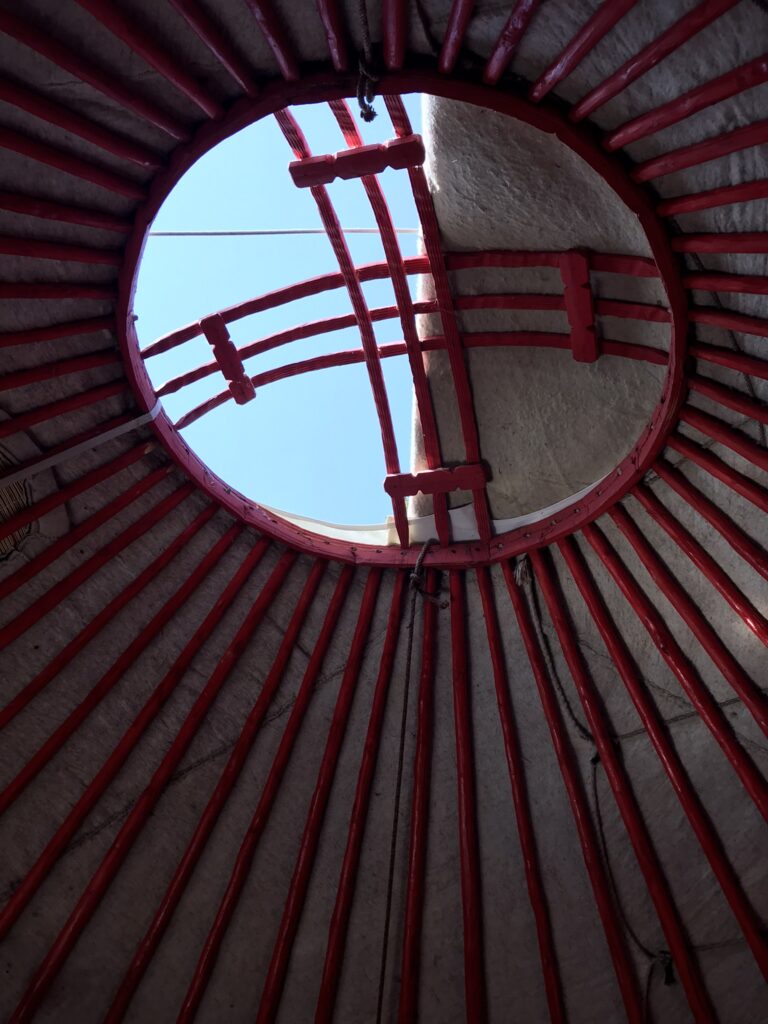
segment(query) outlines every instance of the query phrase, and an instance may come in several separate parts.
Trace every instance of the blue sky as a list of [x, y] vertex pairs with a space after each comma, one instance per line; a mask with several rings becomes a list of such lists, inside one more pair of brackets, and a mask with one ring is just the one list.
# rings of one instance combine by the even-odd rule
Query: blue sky
[[[392, 509], [381, 485], [385, 472], [379, 428], [365, 367], [361, 364], [307, 374], [259, 388], [256, 399], [243, 407], [229, 401], [184, 430], [185, 439], [217, 474], [248, 497], [285, 510], [342, 524], [382, 522]], [[313, 236], [190, 238], [149, 237], [142, 262], [135, 301], [141, 347], [175, 328], [237, 302], [306, 278], [339, 269], [326, 236]], [[152, 228], [156, 231], [322, 227], [310, 190], [295, 188], [286, 169], [293, 155], [272, 117], [239, 132], [206, 155], [189, 171], [167, 199]], [[338, 289], [230, 324], [230, 334], [238, 346], [300, 323], [352, 311], [346, 290]], [[403, 471], [410, 465], [412, 382], [405, 356], [382, 361]], [[335, 350], [361, 347], [356, 328], [292, 343], [245, 362], [250, 376], [270, 368]], [[346, 147], [337, 124], [325, 103], [294, 109], [314, 154], [334, 152]], [[198, 338], [147, 362], [155, 386], [213, 358], [206, 340]], [[328, 188], [343, 227], [375, 227], [375, 221], [360, 181], [336, 181]], [[407, 172], [388, 170], [380, 177], [396, 227], [418, 226]], [[164, 406], [173, 419], [225, 388], [219, 373], [166, 398]], [[379, 236], [348, 235], [348, 242], [355, 264], [385, 260]], [[369, 125], [357, 120], [365, 143], [385, 141], [394, 135], [382, 101], [376, 103], [379, 116]], [[369, 307], [395, 305], [389, 279], [363, 285]], [[378, 343], [403, 340], [399, 319], [375, 324]], [[420, 96], [404, 97], [416, 132], [420, 130]], [[403, 255], [417, 255], [417, 235], [400, 234]], [[417, 278], [410, 278], [414, 298]]]

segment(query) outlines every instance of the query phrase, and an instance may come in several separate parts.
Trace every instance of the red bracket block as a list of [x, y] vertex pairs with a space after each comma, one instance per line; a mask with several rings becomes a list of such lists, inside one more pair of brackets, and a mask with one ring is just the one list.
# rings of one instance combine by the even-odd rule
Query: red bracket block
[[421, 493], [426, 495], [451, 492], [457, 490], [467, 490], [474, 491], [483, 489], [488, 477], [486, 468], [482, 463], [461, 465], [454, 467], [428, 470], [415, 474], [405, 473], [388, 475], [384, 481], [384, 490], [394, 499], [401, 499]]
[[412, 135], [392, 140], [386, 143], [352, 148], [332, 154], [310, 157], [289, 163], [289, 171], [295, 185], [302, 188], [326, 185], [338, 178], [347, 180], [380, 173], [387, 168], [400, 169], [422, 165], [425, 159], [425, 149], [420, 135]]
[[221, 314], [214, 314], [201, 320], [199, 325], [211, 347], [215, 358], [223, 375], [228, 382], [230, 391], [236, 403], [240, 405], [245, 404], [254, 398], [256, 393], [253, 383], [247, 375], [238, 352], [230, 337], [227, 327]]
[[560, 262], [560, 272], [564, 287], [564, 300], [570, 327], [572, 351], [575, 361], [594, 362], [600, 354], [595, 325], [593, 300], [590, 278], [590, 263], [588, 254], [578, 250], [573, 250], [562, 255]]

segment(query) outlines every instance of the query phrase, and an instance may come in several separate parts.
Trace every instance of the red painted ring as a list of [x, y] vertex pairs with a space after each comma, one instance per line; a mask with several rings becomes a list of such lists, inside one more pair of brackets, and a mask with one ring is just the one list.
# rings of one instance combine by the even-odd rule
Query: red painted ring
[[[675, 427], [685, 392], [684, 365], [689, 304], [678, 261], [651, 192], [632, 180], [620, 159], [603, 151], [586, 126], [572, 123], [548, 103], [534, 105], [519, 96], [457, 77], [440, 76], [428, 70], [384, 74], [378, 84], [379, 93], [427, 93], [485, 107], [516, 119], [557, 137], [599, 174], [640, 221], [665, 289], [671, 317], [671, 330], [668, 369], [660, 401], [635, 446], [615, 469], [581, 498], [547, 518], [491, 538], [490, 542], [473, 541], [430, 547], [425, 562], [436, 567], [479, 566], [502, 560], [562, 539], [603, 514], [644, 476], [664, 447], [667, 437]], [[204, 123], [190, 141], [177, 146], [167, 166], [154, 177], [145, 200], [137, 209], [118, 280], [117, 327], [128, 376], [143, 411], [155, 406], [155, 394], [140, 354], [132, 313], [138, 270], [149, 228], [166, 197], [184, 174], [203, 154], [231, 135], [284, 107], [354, 97], [357, 84], [354, 75], [326, 73], [306, 77], [296, 82], [275, 81], [264, 88], [257, 98], [242, 97], [221, 119]], [[420, 548], [380, 547], [331, 538], [304, 530], [270, 513], [228, 486], [193, 453], [162, 410], [152, 424], [172, 458], [214, 499], [234, 515], [271, 537], [314, 555], [354, 563], [400, 567], [414, 565]]]

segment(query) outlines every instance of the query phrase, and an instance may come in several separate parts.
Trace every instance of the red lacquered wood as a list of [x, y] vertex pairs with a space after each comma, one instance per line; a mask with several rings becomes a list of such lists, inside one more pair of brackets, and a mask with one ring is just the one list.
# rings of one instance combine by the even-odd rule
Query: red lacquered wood
[[692, 374], [689, 379], [689, 384], [692, 390], [706, 397], [716, 403], [757, 421], [768, 424], [768, 406], [751, 398], [740, 391], [723, 385], [697, 374]]
[[328, 606], [319, 637], [314, 645], [299, 690], [259, 799], [258, 805], [241, 844], [231, 875], [205, 942], [180, 1011], [177, 1024], [190, 1024], [197, 1012], [215, 964], [226, 931], [248, 877], [255, 852], [270, 814], [323, 662], [335, 633], [341, 611], [353, 577], [353, 569], [349, 566], [343, 566]]
[[[105, 697], [121, 680], [139, 656], [206, 577], [242, 530], [242, 526], [235, 524], [217, 542], [195, 568], [188, 578], [161, 607], [149, 622], [118, 657], [82, 700], [34, 753], [0, 795], [0, 814], [5, 811], [60, 750]], [[7, 904], [0, 916], [0, 936], [4, 934], [11, 921], [6, 915], [11, 904]], [[119, 744], [110, 756], [117, 761], [121, 748]]]
[[[741, 618], [744, 624], [768, 647], [768, 621], [754, 606], [701, 543], [693, 536], [663, 504], [653, 490], [644, 484], [639, 484], [632, 493], [646, 511], [668, 534]], [[755, 692], [751, 682], [748, 687], [764, 720], [765, 698], [759, 691]], [[690, 450], [687, 445], [682, 445], [682, 451]], [[768, 500], [768, 493], [761, 488], [764, 495]], [[713, 456], [714, 462], [721, 462]], [[710, 454], [701, 448], [705, 455]], [[702, 639], [702, 646], [707, 647]]]
[[764, 578], [768, 580], [768, 553], [708, 498], [699, 491], [678, 469], [661, 459], [657, 463], [654, 468], [658, 475], [721, 534], [734, 550]]
[[38, 282], [34, 283], [18, 282], [8, 283], [0, 282], [0, 299], [49, 300], [69, 300], [78, 299], [108, 302], [113, 303], [116, 297], [116, 289], [110, 285], [49, 282]]
[[589, 611], [597, 626], [607, 650], [637, 710], [643, 725], [718, 882], [745, 934], [762, 971], [766, 974], [766, 945], [754, 910], [748, 902], [738, 877], [726, 854], [721, 841], [671, 740], [668, 730], [630, 653], [596, 586], [585, 560], [572, 538], [567, 538], [558, 544]]
[[536, 926], [538, 946], [551, 1024], [564, 1024], [567, 1020], [558, 960], [554, 942], [549, 908], [536, 843], [529, 797], [525, 779], [525, 765], [520, 746], [511, 700], [509, 683], [490, 570], [484, 566], [475, 570], [481, 599], [487, 634], [496, 695], [518, 831], [529, 898]]
[[570, 75], [586, 56], [614, 26], [635, 4], [638, 0], [602, 0], [596, 11], [571, 40], [545, 72], [533, 85], [529, 92], [529, 98], [537, 103], [559, 83]]
[[447, 74], [452, 71], [456, 63], [474, 11], [475, 0], [453, 0], [445, 30], [443, 43], [438, 60], [438, 68], [441, 73]]
[[502, 568], [520, 632], [532, 670], [551, 738], [553, 747], [571, 807], [587, 872], [589, 877], [627, 1015], [630, 1024], [643, 1024], [643, 1010], [636, 972], [628, 949], [625, 934], [619, 919], [603, 861], [590, 807], [585, 792], [580, 770], [568, 737], [560, 706], [553, 687], [523, 590], [515, 581], [513, 568], [509, 562], [503, 562]]
[[299, 61], [293, 46], [270, 0], [244, 0], [247, 6], [251, 12], [276, 60], [280, 73], [286, 81], [297, 81], [300, 77]]
[[106, 190], [131, 199], [140, 200], [145, 199], [145, 189], [143, 185], [71, 153], [8, 128], [0, 127], [0, 148], [11, 151], [55, 169], [96, 185]]
[[395, 577], [387, 626], [358, 777], [334, 908], [330, 923], [323, 972], [315, 1014], [315, 1024], [331, 1024], [345, 951], [345, 946], [370, 801], [386, 706], [401, 627], [403, 600], [406, 588], [406, 573], [398, 572]]
[[[432, 760], [434, 709], [434, 682], [437, 624], [437, 604], [430, 600], [424, 600], [423, 606], [421, 659], [417, 711], [416, 744], [414, 757], [410, 839], [408, 861], [398, 1013], [398, 1024], [410, 1024], [418, 1018], [418, 998], [421, 956], [421, 939], [423, 916]], [[437, 584], [436, 574], [431, 570], [426, 573], [425, 593], [434, 596]]]
[[167, 48], [130, 18], [116, 5], [108, 0], [75, 0], [78, 4], [86, 10], [110, 32], [124, 43], [144, 61], [159, 72], [178, 90], [201, 109], [208, 117], [215, 118], [223, 114], [223, 108], [186, 70], [184, 64], [173, 58]]
[[687, 592], [644, 536], [622, 504], [617, 504], [609, 514], [616, 525], [628, 541], [651, 578], [701, 645], [720, 673], [741, 699], [764, 734], [768, 736], [768, 701], [754, 681], [749, 677]]
[[118, 267], [121, 263], [121, 255], [119, 250], [108, 248], [98, 248], [7, 236], [0, 236], [0, 255], [9, 255], [68, 262], [74, 262], [100, 264]]
[[251, 68], [217, 23], [208, 14], [197, 0], [168, 0], [179, 13], [232, 77], [248, 96], [255, 96], [258, 91]]
[[632, 172], [633, 179], [642, 182], [652, 180], [662, 176], [702, 164], [745, 149], [763, 144], [768, 138], [768, 118], [705, 140], [676, 149], [639, 164]]
[[599, 85], [593, 89], [577, 104], [573, 107], [570, 116], [575, 122], [584, 119], [658, 64], [703, 29], [736, 5], [739, 0], [703, 0], [699, 4], [626, 62]]
[[[80, 541], [90, 536], [102, 525], [112, 519], [173, 472], [170, 464], [153, 471], [140, 480], [131, 482], [123, 493], [83, 520], [71, 530], [54, 541], [34, 558], [20, 566], [16, 571], [0, 581], [0, 600], [9, 596]], [[190, 485], [186, 485], [187, 493], [191, 493]]]
[[153, 170], [159, 167], [163, 159], [162, 155], [155, 152], [123, 135], [116, 133], [37, 93], [11, 80], [0, 78], [0, 100], [10, 104], [79, 137], [114, 156]]
[[232, 752], [151, 922], [139, 944], [107, 1014], [103, 1024], [116, 1024], [123, 1019], [136, 989], [144, 975], [182, 897], [221, 812], [237, 781], [293, 652], [308, 611], [315, 597], [326, 566], [323, 562], [315, 561], [292, 613], [277, 654], [257, 700], [247, 718]]
[[768, 338], [768, 319], [751, 316], [720, 308], [694, 307], [690, 311], [690, 319], [695, 323], [699, 323]]
[[[211, 505], [194, 519], [193, 523], [172, 540], [161, 554], [131, 580], [126, 587], [102, 607], [92, 620], [71, 639], [32, 680], [23, 687], [0, 711], [0, 729], [5, 728], [49, 683], [53, 681], [87, 644], [137, 595], [156, 577], [210, 519], [215, 512], [215, 506]], [[99, 552], [86, 562], [93, 573], [106, 558], [111, 560], [143, 534], [152, 524], [160, 521], [178, 507], [191, 492], [187, 484], [175, 491], [132, 526], [119, 535], [106, 551]], [[76, 570], [73, 579], [67, 577], [48, 591], [52, 596], [51, 601], [44, 601], [46, 608], [39, 610], [32, 604], [37, 619], [52, 607], [59, 604], [65, 593], [64, 583], [68, 592], [90, 576]]]
[[130, 388], [124, 380], [120, 380], [76, 393], [65, 398], [30, 410], [0, 422], [0, 438], [8, 436], [26, 429], [31, 426], [97, 403], [122, 394], [128, 396]]
[[487, 1018], [487, 1004], [483, 941], [481, 869], [472, 729], [471, 689], [467, 637], [465, 581], [463, 572], [453, 570], [450, 574], [450, 609], [454, 722], [456, 742], [457, 795], [463, 932], [465, 995], [467, 1022], [482, 1024]]
[[333, 66], [338, 71], [346, 70], [349, 62], [346, 39], [345, 16], [340, 4], [340, 0], [316, 0], [317, 9], [323, 25]]
[[675, 236], [670, 240], [673, 251], [686, 253], [690, 252], [708, 254], [716, 253], [745, 254], [757, 253], [761, 254], [768, 253], [768, 232], [732, 232], [704, 233]]
[[663, 618], [634, 578], [600, 529], [593, 524], [584, 527], [584, 535], [601, 559], [631, 607], [642, 623], [686, 695], [728, 760], [762, 815], [768, 819], [768, 788], [764, 779], [752, 760], [740, 744], [721, 708], [681, 649]]
[[21, 370], [6, 374], [0, 376], [0, 392], [28, 386], [41, 381], [61, 378], [68, 375], [109, 365], [114, 365], [120, 362], [119, 353], [114, 349], [99, 351], [85, 355], [43, 364], [25, 370]]
[[[598, 692], [585, 663], [560, 589], [548, 560], [542, 551], [531, 552], [531, 560], [572, 679], [577, 691], [604, 770], [609, 783], [672, 956], [694, 1018], [698, 1021], [715, 1023], [717, 1018], [684, 926], [657, 853], [652, 842], [621, 757], [614, 740], [614, 732]], [[762, 945], [754, 914], [750, 917], [751, 935], [758, 945]]]
[[114, 315], [55, 324], [41, 328], [36, 328], [0, 334], [0, 348], [16, 346], [23, 346], [33, 343], [43, 342], [81, 335], [87, 335], [104, 331], [114, 331], [115, 327]]
[[714, 104], [768, 81], [768, 56], [763, 55], [697, 87], [625, 123], [610, 133], [604, 141], [604, 145], [610, 152], [670, 126]]
[[[762, 379], [768, 379], [768, 361], [756, 358], [723, 346], [696, 343], [690, 345], [689, 352], [691, 356], [709, 363], [726, 367], [737, 372]], [[768, 329], [765, 334], [768, 338]], [[768, 321], [765, 321], [767, 329]]]
[[[768, 514], [768, 490], [748, 476], [733, 468], [710, 451], [681, 434], [675, 433], [668, 440], [668, 447], [679, 452], [686, 458], [696, 463], [717, 479]], [[765, 458], [768, 460], [768, 451]]]
[[[256, 626], [266, 613], [296, 557], [294, 553], [286, 552], [281, 557], [231, 643], [227, 646], [216, 667], [198, 696], [166, 754], [142, 793], [41, 964], [11, 1018], [18, 1024], [30, 1019], [57, 975], [115, 877], [167, 785], [173, 772], [195, 736], [205, 716], [241, 655]], [[254, 558], [248, 558], [236, 573], [215, 608], [214, 623], [219, 619], [245, 581], [253, 566]], [[192, 638], [196, 650], [210, 633], [203, 629], [201, 638]]]
[[57, 42], [50, 33], [39, 29], [10, 12], [2, 11], [0, 15], [0, 31], [16, 39], [50, 61], [116, 102], [121, 106], [166, 132], [174, 138], [180, 140], [188, 138], [190, 134], [186, 126], [177, 119], [137, 93], [133, 85], [125, 85], [97, 66], [84, 59], [67, 46]]
[[593, 302], [590, 279], [590, 263], [588, 254], [575, 250], [562, 255], [560, 269], [563, 282], [565, 306], [570, 326], [571, 347], [574, 359], [579, 362], [594, 362], [599, 356], [599, 347], [595, 327]]
[[483, 72], [483, 80], [488, 84], [496, 84], [507, 69], [539, 5], [540, 0], [517, 0], [507, 22], [496, 42]]
[[768, 451], [742, 432], [717, 418], [694, 407], [687, 405], [681, 409], [681, 420], [727, 447], [752, 464], [768, 472]]
[[660, 216], [673, 216], [726, 205], [768, 198], [768, 179], [754, 181], [719, 187], [692, 194], [678, 196], [662, 200], [657, 207], [657, 211]]
[[369, 571], [342, 679], [297, 857], [267, 974], [264, 981], [256, 1019], [258, 1024], [268, 1024], [276, 1020], [289, 960], [311, 876], [331, 788], [333, 782], [368, 639], [381, 581], [381, 569], [374, 568]]
[[683, 279], [683, 286], [690, 290], [720, 291], [728, 293], [768, 294], [768, 276], [731, 274], [708, 271], [688, 274]]
[[[0, 192], [0, 209], [41, 219], [72, 223], [124, 234], [131, 231], [131, 222], [108, 212], [84, 208], [51, 200], [16, 193]], [[116, 260], [120, 254], [115, 253]]]
[[404, 61], [407, 42], [408, 20], [408, 7], [407, 0], [382, 0], [381, 11], [384, 61], [387, 69], [395, 71], [401, 68]]
[[[31, 523], [42, 519], [46, 514], [80, 494], [131, 466], [145, 457], [148, 453], [156, 448], [156, 442], [153, 440], [140, 443], [121, 455], [89, 472], [69, 484], [55, 490], [50, 494], [16, 513], [0, 523], [0, 539], [5, 538]], [[0, 638], [5, 636], [4, 630], [0, 630]], [[0, 647], [7, 641], [0, 639]]]

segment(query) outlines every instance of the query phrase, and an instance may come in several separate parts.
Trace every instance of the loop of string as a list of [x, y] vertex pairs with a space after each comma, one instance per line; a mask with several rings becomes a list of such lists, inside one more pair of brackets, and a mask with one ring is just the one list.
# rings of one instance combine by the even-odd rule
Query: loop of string
[[399, 823], [409, 700], [411, 680], [416, 609], [419, 596], [435, 603], [442, 608], [447, 607], [448, 602], [440, 602], [438, 596], [425, 591], [423, 577], [423, 561], [430, 546], [436, 541], [430, 538], [423, 544], [409, 578], [409, 587], [411, 596], [407, 629], [408, 635], [404, 676], [402, 706], [397, 767], [393, 805], [393, 812], [383, 935], [382, 942], [376, 1020], [377, 1024], [382, 1022], [392, 904]]
[[373, 67], [372, 45], [366, 0], [358, 0], [358, 10], [362, 41], [363, 54], [359, 56], [358, 62], [359, 74], [357, 88], [357, 99], [362, 120], [369, 123], [376, 117], [376, 112], [372, 106], [375, 95], [375, 85], [380, 80]]

